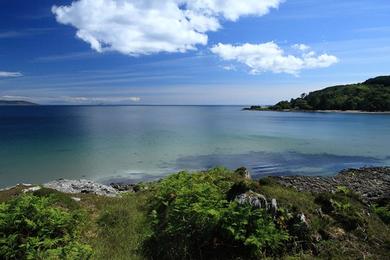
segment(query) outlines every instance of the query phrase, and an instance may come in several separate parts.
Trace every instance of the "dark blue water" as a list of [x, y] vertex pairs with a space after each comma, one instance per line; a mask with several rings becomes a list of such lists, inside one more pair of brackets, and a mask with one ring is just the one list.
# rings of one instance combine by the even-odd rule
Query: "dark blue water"
[[384, 114], [301, 113], [255, 112], [241, 111], [241, 107], [226, 106], [39, 106], [37, 107], [0, 107], [0, 186], [6, 186], [21, 182], [29, 182], [38, 183], [58, 178], [86, 178], [104, 181], [112, 179], [136, 181], [157, 178], [178, 170], [187, 169], [191, 170], [202, 169], [221, 165], [231, 168], [242, 166], [250, 168], [255, 176], [290, 174], [323, 175], [334, 174], [342, 168], [379, 165], [390, 165], [390, 115]]

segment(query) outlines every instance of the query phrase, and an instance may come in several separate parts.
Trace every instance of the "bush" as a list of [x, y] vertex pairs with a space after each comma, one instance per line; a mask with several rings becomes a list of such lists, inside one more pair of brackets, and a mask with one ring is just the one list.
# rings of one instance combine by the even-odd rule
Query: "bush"
[[248, 205], [240, 205], [235, 201], [228, 201], [227, 196], [238, 176], [224, 169], [215, 169], [206, 173], [196, 174], [191, 174], [184, 172], [171, 176], [159, 183], [155, 188], [155, 194], [150, 202], [150, 217], [153, 228], [153, 234], [145, 244], [146, 256], [157, 259], [207, 259], [216, 257], [224, 259], [239, 257], [251, 258], [266, 254], [271, 255], [276, 254], [284, 241], [288, 239], [288, 234], [277, 227], [272, 218], [263, 209], [255, 209]]
[[373, 211], [377, 214], [384, 223], [389, 224], [390, 224], [390, 205], [386, 205], [388, 206], [375, 206], [373, 207]]
[[322, 206], [320, 207], [324, 213], [330, 215], [348, 231], [356, 230], [359, 227], [365, 227], [366, 223], [364, 216], [364, 212], [355, 205], [356, 201], [354, 199], [354, 193], [346, 193], [342, 190], [339, 190], [337, 193], [333, 194], [328, 193], [320, 194], [316, 197], [315, 202]]
[[79, 228], [83, 221], [83, 216], [78, 210], [71, 214], [64, 209], [53, 206], [53, 202], [50, 198], [38, 197], [31, 195], [24, 195], [5, 203], [0, 204], [0, 255], [7, 259], [88, 259], [91, 253], [91, 247], [78, 242], [79, 234]]

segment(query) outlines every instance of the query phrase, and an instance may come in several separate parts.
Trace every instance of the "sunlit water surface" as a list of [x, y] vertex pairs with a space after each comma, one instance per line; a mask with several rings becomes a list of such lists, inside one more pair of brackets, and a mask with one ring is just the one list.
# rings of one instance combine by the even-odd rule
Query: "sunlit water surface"
[[303, 174], [308, 175], [327, 175], [335, 173], [343, 168], [380, 165], [390, 165], [390, 115], [384, 114], [305, 113], [257, 112], [241, 111], [242, 107], [228, 106], [39, 106], [35, 107], [0, 107], [0, 187], [22, 182], [39, 183], [59, 178], [84, 178], [107, 182], [115, 180], [132, 182], [158, 178], [175, 171], [204, 169], [221, 165], [231, 168], [243, 166], [250, 168], [254, 176]]

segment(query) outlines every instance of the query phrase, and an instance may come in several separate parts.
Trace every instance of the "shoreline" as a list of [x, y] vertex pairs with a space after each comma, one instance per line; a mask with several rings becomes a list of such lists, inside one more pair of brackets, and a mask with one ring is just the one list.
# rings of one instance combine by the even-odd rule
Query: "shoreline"
[[[345, 187], [360, 195], [365, 204], [370, 204], [383, 199], [390, 199], [390, 166], [382, 167], [365, 167], [356, 169], [352, 168], [344, 169], [332, 176], [309, 176], [305, 175], [283, 176], [266, 176], [254, 180], [260, 182], [267, 179], [275, 182], [287, 188], [292, 188], [300, 192], [320, 193], [325, 192], [334, 192], [340, 187]], [[143, 185], [157, 182], [161, 180], [147, 181], [142, 181], [130, 184], [125, 182], [113, 182], [107, 185], [102, 183], [84, 179], [73, 180], [59, 179], [42, 184], [26, 184], [22, 183], [6, 188], [0, 189], [0, 193], [10, 191], [16, 189], [20, 189], [24, 192], [33, 191], [37, 189], [46, 188], [69, 194], [91, 194], [109, 197], [120, 197], [122, 193], [136, 193], [143, 189]], [[245, 168], [239, 168], [244, 169], [249, 177], [251, 173]]]
[[281, 110], [261, 109], [257, 109], [243, 108], [243, 111], [265, 112], [295, 112], [314, 113], [334, 113], [357, 114], [389, 114], [390, 116], [390, 111], [372, 111], [352, 110], [294, 110], [290, 109], [286, 110]]

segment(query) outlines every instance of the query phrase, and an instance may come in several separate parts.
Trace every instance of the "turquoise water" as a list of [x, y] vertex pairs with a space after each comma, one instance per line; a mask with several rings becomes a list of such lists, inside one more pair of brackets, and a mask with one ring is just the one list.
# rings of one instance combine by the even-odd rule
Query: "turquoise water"
[[290, 174], [323, 175], [333, 174], [342, 168], [379, 165], [390, 165], [390, 115], [380, 114], [304, 113], [254, 112], [241, 111], [242, 107], [228, 106], [41, 106], [37, 107], [0, 107], [0, 186], [6, 186], [21, 182], [38, 183], [58, 178], [86, 178], [106, 182], [114, 180], [138, 181], [157, 178], [178, 170], [186, 169], [193, 170], [222, 165], [232, 168], [243, 166], [250, 168], [255, 176]]

